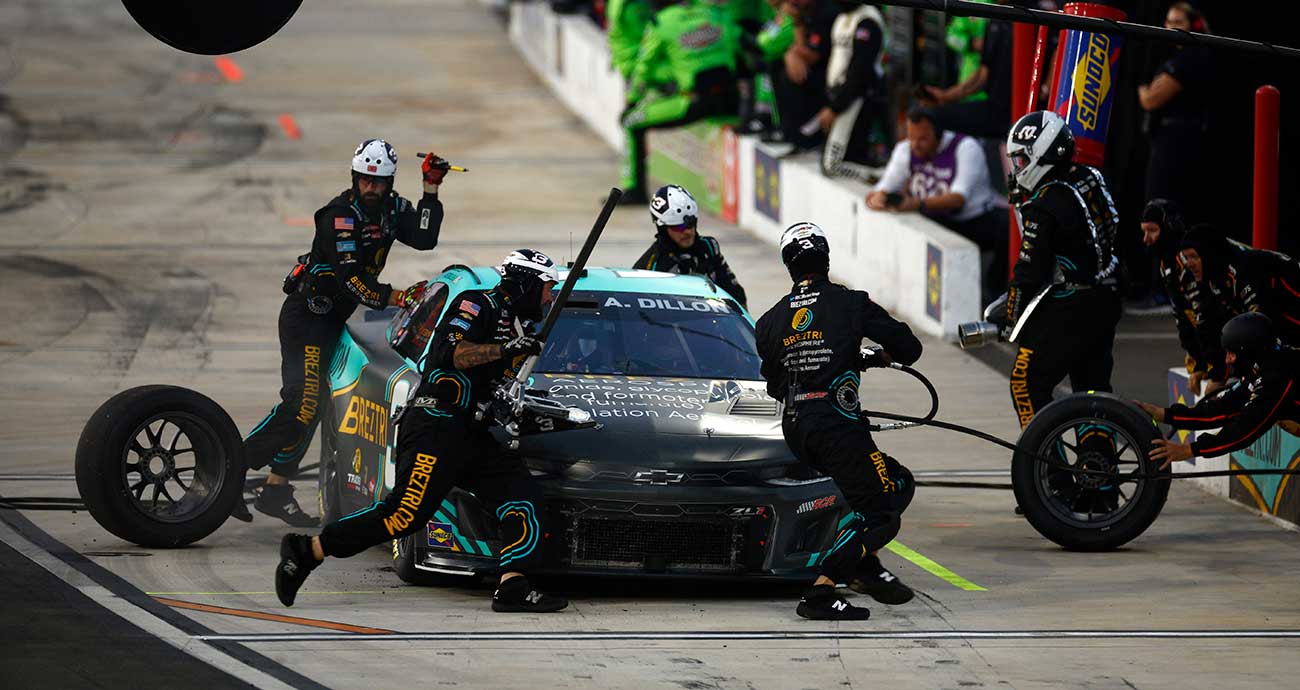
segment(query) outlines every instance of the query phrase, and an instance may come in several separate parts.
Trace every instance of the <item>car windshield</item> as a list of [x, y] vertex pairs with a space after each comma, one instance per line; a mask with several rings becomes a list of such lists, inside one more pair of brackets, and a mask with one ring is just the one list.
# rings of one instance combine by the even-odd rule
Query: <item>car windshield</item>
[[753, 380], [761, 379], [753, 327], [731, 300], [635, 293], [575, 293], [560, 316], [535, 369], [540, 373], [569, 373]]

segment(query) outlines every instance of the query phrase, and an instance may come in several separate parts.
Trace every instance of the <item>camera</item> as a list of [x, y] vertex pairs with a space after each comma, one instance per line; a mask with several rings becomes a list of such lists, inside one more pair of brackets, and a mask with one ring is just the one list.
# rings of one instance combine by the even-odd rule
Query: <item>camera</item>
[[997, 342], [1002, 339], [1002, 327], [991, 320], [995, 315], [1005, 314], [1008, 294], [1004, 293], [985, 308], [983, 315], [983, 320], [958, 324], [958, 338], [960, 346], [964, 349], [974, 348]]

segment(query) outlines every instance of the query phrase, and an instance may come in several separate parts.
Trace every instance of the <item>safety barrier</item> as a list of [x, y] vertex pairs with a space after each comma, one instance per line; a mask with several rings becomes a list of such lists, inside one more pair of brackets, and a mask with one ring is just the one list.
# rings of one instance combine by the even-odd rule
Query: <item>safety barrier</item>
[[[1300, 525], [1300, 483], [1294, 482], [1291, 476], [1254, 475], [1246, 476], [1199, 478], [1190, 479], [1209, 493], [1232, 500], [1292, 526]], [[1192, 461], [1175, 463], [1174, 472], [1215, 471], [1233, 469], [1300, 469], [1300, 438], [1274, 424], [1264, 435], [1248, 448], [1228, 455], [1209, 459], [1197, 458]], [[1168, 376], [1169, 403], [1195, 404], [1199, 398], [1191, 393], [1185, 368], [1177, 367], [1169, 369]], [[1174, 436], [1181, 442], [1190, 442], [1197, 432], [1181, 431]]]
[[[691, 188], [704, 208], [740, 225], [775, 247], [783, 227], [800, 220], [814, 221], [827, 231], [832, 246], [834, 278], [848, 285], [871, 292], [873, 299], [922, 331], [954, 340], [958, 323], [977, 319], [980, 311], [980, 254], [975, 244], [920, 215], [884, 213], [866, 209], [862, 184], [825, 178], [816, 159], [809, 156], [782, 159], [755, 138], [736, 136], [729, 129], [708, 122], [674, 130], [654, 131], [648, 136], [650, 177], [657, 180], [673, 180]], [[605, 34], [585, 17], [556, 15], [545, 2], [515, 2], [510, 5], [510, 38], [522, 56], [564, 103], [612, 148], [621, 151], [625, 142], [618, 121], [624, 102], [624, 87], [620, 75], [611, 67]]]

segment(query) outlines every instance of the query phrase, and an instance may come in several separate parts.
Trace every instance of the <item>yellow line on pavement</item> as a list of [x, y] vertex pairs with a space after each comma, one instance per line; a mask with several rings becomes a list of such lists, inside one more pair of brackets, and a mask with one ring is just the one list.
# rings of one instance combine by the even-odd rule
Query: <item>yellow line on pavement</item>
[[984, 588], [966, 579], [918, 552], [895, 540], [886, 545], [887, 549], [957, 588], [968, 591], [988, 591]]

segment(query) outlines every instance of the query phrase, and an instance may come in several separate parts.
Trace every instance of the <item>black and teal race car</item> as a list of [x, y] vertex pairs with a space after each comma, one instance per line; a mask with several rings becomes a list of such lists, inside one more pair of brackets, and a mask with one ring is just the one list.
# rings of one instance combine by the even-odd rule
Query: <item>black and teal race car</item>
[[[495, 427], [508, 452], [520, 454], [542, 487], [548, 511], [546, 569], [557, 572], [806, 578], [835, 533], [845, 507], [832, 482], [796, 462], [780, 434], [781, 405], [764, 392], [751, 317], [736, 301], [705, 278], [627, 269], [591, 268], [578, 280], [535, 368], [528, 387], [551, 401], [586, 411], [597, 426], [558, 433], [525, 433], [517, 437]], [[392, 310], [357, 314], [349, 324], [330, 371], [331, 403], [321, 426], [320, 509], [325, 520], [338, 518], [381, 499], [393, 485], [395, 432], [389, 418], [418, 382], [413, 361], [400, 356], [389, 344], [397, 320]], [[472, 494], [454, 489], [424, 529], [394, 544], [397, 573], [414, 582], [453, 582], [495, 569], [497, 547], [493, 519]], [[500, 279], [494, 268], [456, 266], [430, 281], [446, 305], [462, 290], [492, 288]]]

